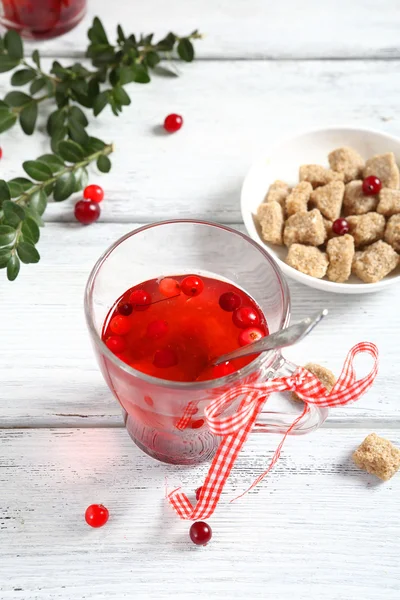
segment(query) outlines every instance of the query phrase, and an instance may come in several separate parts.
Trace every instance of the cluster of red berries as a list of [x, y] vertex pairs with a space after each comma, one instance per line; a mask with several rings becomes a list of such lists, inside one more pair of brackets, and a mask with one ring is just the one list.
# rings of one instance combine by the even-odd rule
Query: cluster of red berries
[[227, 292], [222, 294], [219, 300], [220, 307], [225, 311], [232, 312], [232, 320], [235, 326], [242, 329], [238, 337], [238, 342], [241, 347], [259, 340], [266, 335], [259, 326], [261, 322], [259, 314], [253, 307], [247, 306], [241, 306], [241, 299], [239, 295], [233, 292]]
[[[372, 175], [367, 177], [363, 180], [362, 187], [363, 194], [366, 196], [377, 195], [380, 191], [382, 187], [382, 181], [377, 177]], [[343, 218], [337, 218], [333, 223], [332, 228], [333, 232], [337, 235], [344, 235], [348, 233], [350, 228], [347, 220]]]
[[78, 221], [83, 224], [86, 225], [93, 223], [99, 218], [101, 212], [99, 204], [104, 199], [104, 191], [100, 186], [92, 184], [86, 187], [83, 193], [84, 198], [76, 203], [74, 211], [75, 216]]
[[[92, 504], [86, 509], [85, 516], [86, 523], [93, 528], [99, 528], [105, 525], [109, 518], [109, 511], [104, 505], [98, 504]], [[199, 521], [192, 524], [189, 531], [189, 535], [192, 542], [197, 545], [205, 546], [211, 540], [212, 534], [212, 529], [206, 522]], [[201, 489], [196, 490], [196, 499], [198, 499], [198, 493]]]

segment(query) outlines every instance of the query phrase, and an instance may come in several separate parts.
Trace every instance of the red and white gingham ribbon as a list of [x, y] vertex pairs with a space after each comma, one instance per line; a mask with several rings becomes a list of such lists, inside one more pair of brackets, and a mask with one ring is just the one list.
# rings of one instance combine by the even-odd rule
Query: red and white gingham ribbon
[[[378, 370], [378, 349], [373, 343], [363, 342], [354, 346], [347, 355], [341, 374], [330, 393], [313, 374], [301, 367], [291, 376], [278, 378], [260, 383], [236, 386], [212, 401], [205, 410], [205, 415], [210, 431], [223, 438], [211, 465], [202, 488], [198, 502], [195, 507], [179, 488], [166, 495], [175, 512], [183, 519], [196, 520], [210, 518], [216, 507], [225, 483], [240, 451], [255, 423], [258, 416], [271, 393], [281, 391], [294, 391], [305, 403], [303, 412], [294, 421], [286, 431], [269, 466], [253, 483], [249, 489], [251, 489], [263, 479], [278, 460], [285, 439], [309, 410], [309, 403], [322, 407], [338, 407], [356, 401], [372, 386]], [[359, 380], [356, 379], [353, 363], [355, 356], [361, 353], [369, 353], [375, 361], [369, 374]], [[184, 429], [196, 409], [193, 404], [189, 403], [179, 423], [179, 428]], [[244, 396], [235, 414], [223, 417], [218, 416], [234, 401], [240, 396]]]

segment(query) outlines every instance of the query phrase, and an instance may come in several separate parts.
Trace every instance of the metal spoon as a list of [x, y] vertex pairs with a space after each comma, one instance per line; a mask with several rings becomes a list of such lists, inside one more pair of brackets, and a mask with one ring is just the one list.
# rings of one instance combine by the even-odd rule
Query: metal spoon
[[238, 358], [279, 348], [290, 346], [301, 340], [310, 333], [315, 326], [328, 314], [328, 310], [324, 309], [313, 317], [308, 317], [297, 323], [236, 350], [223, 355], [212, 361], [212, 365], [217, 365], [224, 362]]

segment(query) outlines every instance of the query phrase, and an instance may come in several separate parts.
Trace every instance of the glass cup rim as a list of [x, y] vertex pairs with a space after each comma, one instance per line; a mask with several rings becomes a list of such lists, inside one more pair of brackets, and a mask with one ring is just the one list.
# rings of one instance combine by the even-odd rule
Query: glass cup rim
[[108, 358], [115, 366], [129, 374], [151, 384], [172, 389], [201, 390], [211, 389], [234, 383], [238, 380], [251, 374], [259, 367], [264, 364], [267, 357], [275, 355], [280, 351], [269, 352], [260, 355], [247, 365], [232, 374], [216, 379], [197, 382], [178, 382], [154, 377], [137, 370], [120, 360], [115, 354], [111, 352], [101, 338], [96, 329], [92, 315], [91, 301], [96, 277], [102, 266], [117, 247], [133, 236], [147, 230], [167, 225], [184, 224], [204, 225], [225, 231], [241, 238], [256, 249], [271, 266], [279, 283], [283, 301], [283, 306], [280, 329], [288, 325], [290, 317], [290, 293], [285, 279], [279, 267], [273, 258], [258, 244], [245, 234], [230, 227], [210, 221], [193, 219], [172, 219], [147, 224], [129, 232], [118, 239], [99, 257], [91, 271], [86, 284], [84, 296], [84, 308], [87, 325], [90, 333], [100, 353]]

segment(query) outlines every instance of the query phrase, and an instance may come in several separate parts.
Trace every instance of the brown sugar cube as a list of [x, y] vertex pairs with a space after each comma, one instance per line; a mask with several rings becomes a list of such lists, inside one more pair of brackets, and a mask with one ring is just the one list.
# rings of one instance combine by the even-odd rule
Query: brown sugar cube
[[262, 237], [264, 241], [279, 245], [282, 245], [282, 236], [284, 221], [283, 210], [281, 205], [277, 201], [263, 203], [258, 207], [257, 218], [260, 224], [261, 228]]
[[364, 160], [360, 155], [360, 154], [350, 147], [341, 147], [331, 152], [328, 156], [329, 163], [332, 170], [343, 174], [345, 184], [362, 176], [362, 172], [365, 164]]
[[333, 221], [339, 218], [341, 210], [345, 187], [343, 182], [339, 181], [334, 181], [318, 188], [311, 193], [311, 201], [316, 208], [318, 208], [324, 217]]
[[320, 278], [325, 276], [328, 266], [328, 261], [326, 253], [313, 246], [307, 246], [295, 243], [290, 246], [286, 260], [287, 264], [299, 271], [313, 277]]
[[335, 180], [343, 181], [343, 174], [327, 169], [320, 165], [313, 164], [309, 164], [300, 166], [299, 173], [299, 180], [310, 182], [314, 189], [319, 186], [325, 185]]
[[384, 240], [392, 246], [396, 252], [400, 252], [400, 214], [398, 215], [393, 215], [388, 221], [386, 227], [384, 236]]
[[363, 250], [356, 252], [353, 260], [352, 269], [353, 273], [366, 283], [374, 283], [379, 281], [396, 268], [399, 263], [400, 257], [390, 245], [380, 240]]
[[354, 463], [361, 469], [376, 476], [385, 482], [391, 479], [400, 468], [400, 449], [396, 448], [390, 441], [379, 436], [375, 433], [371, 433], [366, 437], [362, 443], [352, 455]]
[[373, 175], [380, 179], [383, 187], [395, 189], [399, 189], [399, 172], [393, 152], [389, 152], [384, 154], [374, 156], [366, 161], [363, 173], [364, 178]]
[[351, 273], [352, 263], [355, 251], [354, 246], [354, 240], [352, 236], [348, 234], [342, 236], [333, 238], [328, 241], [326, 250], [329, 261], [329, 267], [327, 271], [327, 276], [330, 281], [339, 282], [343, 283], [343, 282], [347, 281]]
[[268, 191], [266, 196], [264, 202], [272, 202], [276, 201], [284, 207], [286, 198], [289, 193], [290, 188], [288, 184], [279, 180], [277, 180], [271, 184]]
[[362, 181], [359, 180], [348, 182], [345, 188], [343, 203], [343, 208], [345, 215], [358, 215], [367, 213], [376, 210], [378, 203], [378, 198], [375, 196], [365, 196], [362, 191]]
[[374, 211], [363, 215], [351, 216], [347, 217], [347, 221], [350, 227], [349, 232], [354, 238], [356, 248], [372, 243], [383, 238], [385, 227], [385, 218]]
[[308, 182], [303, 181], [296, 185], [288, 195], [286, 198], [285, 206], [286, 208], [286, 214], [290, 216], [298, 212], [307, 212], [307, 206], [312, 190], [312, 185]]
[[379, 194], [379, 202], [377, 208], [377, 212], [387, 217], [400, 213], [400, 190], [396, 190], [388, 188], [382, 188]]
[[289, 246], [294, 243], [305, 244], [316, 246], [323, 244], [326, 238], [326, 234], [322, 216], [319, 210], [315, 209], [306, 213], [297, 213], [289, 217], [285, 223], [283, 239], [286, 246]]
[[333, 223], [333, 222], [323, 217], [323, 223], [325, 228], [326, 234], [326, 239], [329, 239], [335, 235], [332, 229]]
[[[328, 369], [318, 364], [312, 363], [307, 363], [304, 367], [319, 379], [322, 384], [327, 390], [329, 392], [331, 391], [336, 382], [336, 378], [334, 374]], [[299, 402], [304, 402], [294, 391], [292, 394], [292, 399]]]

